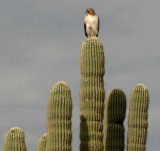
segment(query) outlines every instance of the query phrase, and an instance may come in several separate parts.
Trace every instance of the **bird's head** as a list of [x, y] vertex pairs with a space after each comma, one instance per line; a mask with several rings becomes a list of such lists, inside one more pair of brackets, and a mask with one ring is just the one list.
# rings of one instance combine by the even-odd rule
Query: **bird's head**
[[87, 8], [85, 13], [92, 15], [95, 15], [95, 13], [94, 9], [90, 8]]

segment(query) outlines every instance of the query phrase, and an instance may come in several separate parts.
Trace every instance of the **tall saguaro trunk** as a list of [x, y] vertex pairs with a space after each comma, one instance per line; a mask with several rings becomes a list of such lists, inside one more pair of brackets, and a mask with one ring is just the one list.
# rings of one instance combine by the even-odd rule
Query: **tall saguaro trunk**
[[80, 117], [81, 121], [80, 126], [80, 141], [81, 139], [80, 147], [80, 151], [103, 151], [103, 130], [104, 106], [104, 102], [105, 94], [103, 77], [105, 72], [104, 65], [104, 55], [103, 46], [99, 39], [97, 37], [93, 37], [85, 40], [82, 45], [81, 51], [80, 64], [81, 78], [80, 99]]

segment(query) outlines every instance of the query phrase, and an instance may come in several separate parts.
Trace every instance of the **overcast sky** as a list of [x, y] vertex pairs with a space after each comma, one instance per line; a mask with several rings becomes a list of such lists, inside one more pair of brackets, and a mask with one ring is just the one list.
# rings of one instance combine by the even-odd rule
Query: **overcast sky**
[[[11, 127], [18, 126], [22, 128], [25, 132], [28, 151], [35, 151], [38, 139], [46, 132], [47, 120], [46, 116], [48, 99], [51, 87], [58, 81], [65, 81], [71, 89], [71, 93], [73, 102], [72, 130], [73, 134], [73, 138], [72, 145], [73, 151], [79, 151], [79, 130], [80, 126], [79, 111], [80, 71], [80, 51], [82, 42], [86, 39], [83, 27], [83, 20], [86, 8], [90, 7], [94, 8], [96, 13], [100, 16], [100, 28], [99, 39], [103, 42], [105, 57], [105, 74], [104, 78], [106, 94], [110, 90], [116, 88], [121, 88], [125, 93], [128, 100], [133, 87], [139, 83], [142, 83], [146, 85], [150, 93], [149, 122], [147, 146], [148, 151], [159, 151], [160, 129], [159, 131], [160, 123], [160, 103], [159, 99], [160, 71], [160, 4], [160, 0], [81, 0], [79, 1], [71, 0], [4, 0], [0, 2], [0, 149], [2, 151], [4, 135]], [[127, 110], [126, 119], [124, 124], [126, 128], [126, 135], [127, 131], [128, 107]]]

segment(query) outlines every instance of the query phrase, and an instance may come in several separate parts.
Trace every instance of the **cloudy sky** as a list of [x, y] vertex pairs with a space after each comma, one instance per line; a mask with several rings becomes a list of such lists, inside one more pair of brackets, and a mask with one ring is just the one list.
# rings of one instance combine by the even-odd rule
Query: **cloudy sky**
[[[160, 0], [82, 0], [80, 1], [70, 0], [4, 0], [0, 2], [0, 150], [2, 150], [4, 134], [12, 127], [17, 126], [21, 127], [25, 132], [28, 151], [32, 151], [36, 150], [37, 141], [46, 131], [47, 120], [46, 115], [48, 99], [51, 87], [58, 81], [66, 81], [71, 89], [73, 104], [73, 109], [72, 126], [73, 138], [72, 145], [73, 151], [79, 151], [79, 111], [80, 71], [80, 51], [82, 42], [86, 39], [83, 27], [83, 20], [86, 8], [90, 7], [94, 8], [96, 13], [100, 16], [100, 28], [99, 39], [103, 42], [106, 63], [105, 64], [105, 70], [106, 72], [104, 77], [106, 94], [110, 90], [116, 88], [121, 88], [126, 94], [128, 101], [132, 88], [139, 83], [144, 83], [148, 88], [150, 95], [149, 118], [149, 126], [148, 133], [147, 150], [159, 151], [160, 129], [159, 107], [160, 105], [159, 99], [160, 71], [160, 20], [159, 16], [160, 12]], [[127, 128], [128, 108], [126, 117], [125, 124], [127, 134]]]

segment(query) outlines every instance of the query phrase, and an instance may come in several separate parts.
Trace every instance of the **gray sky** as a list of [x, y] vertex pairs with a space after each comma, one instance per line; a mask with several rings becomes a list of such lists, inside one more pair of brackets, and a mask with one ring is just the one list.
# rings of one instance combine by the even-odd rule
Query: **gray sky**
[[[36, 150], [37, 141], [46, 131], [47, 120], [46, 115], [48, 99], [51, 87], [58, 81], [66, 81], [71, 89], [73, 104], [72, 130], [73, 134], [73, 138], [72, 145], [73, 151], [79, 151], [79, 117], [79, 102], [80, 80], [80, 63], [79, 65], [81, 44], [86, 38], [84, 34], [83, 24], [83, 20], [86, 8], [90, 7], [94, 8], [96, 13], [100, 16], [100, 28], [99, 39], [103, 42], [106, 63], [105, 64], [105, 74], [104, 78], [106, 94], [110, 90], [114, 88], [121, 88], [126, 94], [128, 101], [132, 88], [139, 83], [144, 83], [148, 88], [150, 95], [149, 118], [149, 126], [148, 133], [147, 150], [159, 150], [160, 131], [159, 130], [160, 125], [159, 110], [160, 103], [157, 98], [159, 94], [160, 74], [160, 55], [159, 51], [160, 47], [160, 21], [159, 17], [160, 11], [160, 0], [83, 0], [79, 1], [71, 0], [6, 0], [0, 2], [0, 121], [0, 150], [2, 150], [4, 134], [12, 127], [17, 126], [21, 127], [25, 132], [28, 151], [32, 151]], [[125, 122], [126, 132], [127, 134], [127, 128], [128, 108]]]

